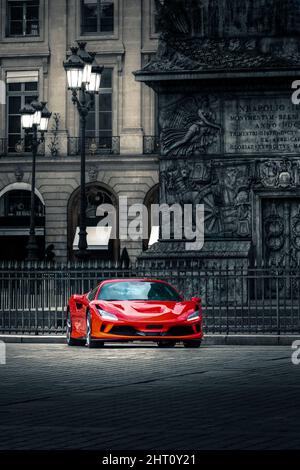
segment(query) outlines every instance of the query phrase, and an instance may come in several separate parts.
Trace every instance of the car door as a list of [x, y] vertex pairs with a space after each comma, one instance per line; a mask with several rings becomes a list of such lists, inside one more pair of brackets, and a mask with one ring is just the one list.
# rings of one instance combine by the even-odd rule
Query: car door
[[87, 309], [88, 307], [90, 302], [92, 302], [95, 298], [96, 294], [98, 290], [98, 285], [97, 287], [88, 292], [89, 293], [85, 295], [85, 299], [83, 300], [79, 315], [81, 320], [80, 323], [80, 329], [83, 337], [84, 336], [86, 335], [86, 327]]
[[74, 301], [73, 318], [72, 320], [79, 335], [81, 336], [85, 336], [85, 325], [84, 321], [86, 309], [88, 302], [86, 295], [82, 295], [74, 295], [73, 300]]

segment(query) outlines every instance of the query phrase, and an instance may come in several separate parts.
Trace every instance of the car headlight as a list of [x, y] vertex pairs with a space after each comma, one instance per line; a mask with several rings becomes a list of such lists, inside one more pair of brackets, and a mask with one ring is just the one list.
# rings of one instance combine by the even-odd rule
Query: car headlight
[[187, 320], [188, 321], [192, 321], [200, 319], [200, 315], [199, 310], [197, 310], [192, 313], [188, 315]]
[[118, 321], [118, 317], [115, 315], [111, 313], [107, 312], [99, 307], [97, 307], [97, 310], [103, 320], [114, 321]]

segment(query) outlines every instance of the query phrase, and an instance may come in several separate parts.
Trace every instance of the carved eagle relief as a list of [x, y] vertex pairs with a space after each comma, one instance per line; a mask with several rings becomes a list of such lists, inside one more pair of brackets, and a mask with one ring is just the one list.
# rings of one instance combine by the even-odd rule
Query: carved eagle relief
[[160, 113], [159, 121], [161, 129], [161, 150], [163, 155], [174, 156], [185, 156], [205, 154], [212, 145], [216, 143], [220, 135], [221, 127], [217, 121], [218, 100], [213, 97], [197, 97], [190, 97], [184, 98], [163, 108]]

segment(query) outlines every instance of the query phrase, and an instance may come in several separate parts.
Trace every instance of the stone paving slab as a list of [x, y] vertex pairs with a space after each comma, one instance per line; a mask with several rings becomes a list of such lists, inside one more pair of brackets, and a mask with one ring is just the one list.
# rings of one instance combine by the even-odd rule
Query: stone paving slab
[[204, 346], [197, 350], [191, 350], [178, 346], [173, 349], [161, 350], [152, 345], [109, 345], [103, 349], [89, 350], [83, 347], [70, 348], [62, 344], [7, 344], [7, 365], [0, 365], [0, 450], [94, 449], [133, 450], [153, 450], [180, 449], [184, 450], [219, 449], [300, 449], [299, 421], [300, 417], [300, 367], [291, 363], [291, 348], [284, 346]]

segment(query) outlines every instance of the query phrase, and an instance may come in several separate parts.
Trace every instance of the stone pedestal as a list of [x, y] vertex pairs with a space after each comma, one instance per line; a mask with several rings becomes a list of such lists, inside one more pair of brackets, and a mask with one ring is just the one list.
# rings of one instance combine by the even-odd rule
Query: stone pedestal
[[[186, 251], [184, 242], [159, 242], [142, 255], [141, 262], [148, 266], [162, 267], [166, 266], [171, 280], [192, 294], [196, 287], [205, 297], [206, 305], [240, 305], [240, 313], [243, 318], [243, 306], [249, 300], [263, 299], [268, 289], [268, 281], [261, 286], [260, 270], [255, 281], [249, 275], [251, 266], [276, 264], [280, 266], [300, 266], [300, 158], [300, 109], [291, 98], [300, 66], [300, 46], [298, 35], [300, 24], [300, 4], [295, 1], [287, 8], [286, 3], [275, 0], [210, 0], [190, 2], [178, 0], [175, 9], [173, 0], [156, 3], [162, 31], [157, 52], [143, 68], [135, 73], [136, 80], [145, 83], [157, 93], [160, 146], [160, 203], [190, 205], [203, 204], [205, 209], [205, 244], [200, 252]], [[292, 297], [287, 289], [281, 296]]]
[[167, 271], [170, 275], [170, 280], [189, 298], [197, 293], [201, 294], [203, 302], [210, 305], [222, 302], [237, 302], [241, 304], [246, 304], [248, 300], [247, 274], [251, 255], [251, 241], [207, 240], [201, 251], [186, 251], [184, 241], [159, 241], [139, 257], [139, 263], [146, 270], [145, 276], [149, 268], [149, 275], [156, 271], [156, 276], [163, 275]]

